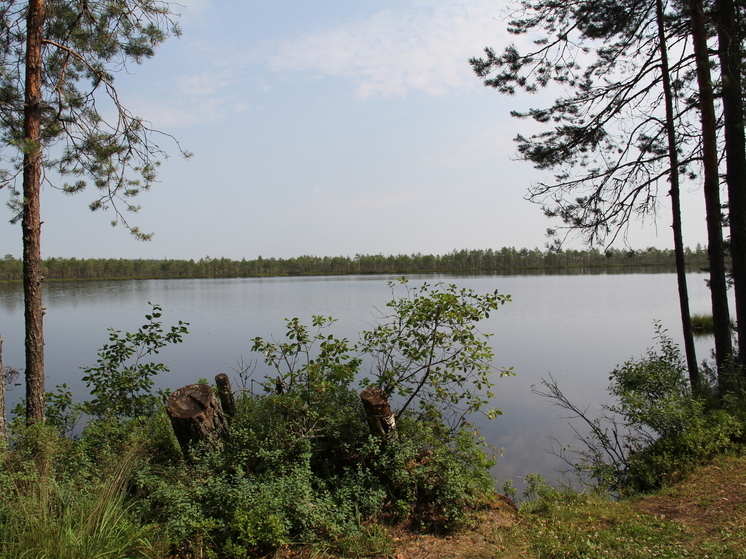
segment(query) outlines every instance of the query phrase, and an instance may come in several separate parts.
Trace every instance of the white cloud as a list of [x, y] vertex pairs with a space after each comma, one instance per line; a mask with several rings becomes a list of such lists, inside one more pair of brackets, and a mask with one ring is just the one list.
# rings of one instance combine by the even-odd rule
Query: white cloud
[[142, 108], [141, 113], [151, 116], [150, 120], [156, 129], [171, 130], [216, 120], [223, 117], [227, 111], [225, 102], [218, 98], [206, 98], [202, 99], [176, 103], [168, 105], [164, 104], [154, 104], [150, 108], [147, 102], [138, 105], [138, 109]]
[[438, 2], [420, 3], [406, 7], [384, 10], [366, 19], [343, 24], [333, 29], [311, 34], [279, 43], [269, 59], [269, 66], [277, 72], [308, 71], [316, 74], [351, 78], [356, 85], [357, 94], [362, 97], [378, 97], [403, 96], [412, 91], [423, 91], [432, 95], [441, 95], [453, 90], [475, 87], [478, 83], [467, 62], [468, 58], [480, 54], [485, 46], [500, 43], [499, 38], [504, 32], [505, 26], [501, 19], [500, 4], [489, 0], [447, 0]]
[[[309, 80], [320, 80], [330, 76], [351, 79], [359, 97], [402, 97], [413, 91], [420, 91], [432, 95], [442, 95], [452, 91], [481, 87], [467, 62], [469, 57], [478, 56], [486, 45], [499, 45], [505, 28], [501, 4], [490, 0], [409, 0], [396, 7], [380, 11], [367, 18], [348, 19], [326, 29], [295, 38], [260, 44], [243, 41], [233, 43], [231, 37], [186, 36], [179, 42], [192, 74], [173, 75], [165, 66], [162, 75], [169, 75], [155, 93], [154, 86], [139, 98], [135, 108], [139, 114], [148, 115], [158, 127], [170, 129], [229, 118], [237, 112], [248, 110], [257, 103], [249, 100], [277, 88], [270, 77], [255, 71], [264, 64], [276, 73], [291, 75], [294, 80], [303, 72]], [[209, 0], [190, 0], [184, 10], [185, 20], [195, 22], [217, 7]], [[155, 63], [168, 64], [156, 58]]]

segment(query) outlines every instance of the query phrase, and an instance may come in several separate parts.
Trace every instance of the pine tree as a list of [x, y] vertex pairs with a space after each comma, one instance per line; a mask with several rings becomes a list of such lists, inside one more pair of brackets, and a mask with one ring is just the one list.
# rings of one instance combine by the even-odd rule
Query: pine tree
[[[639, 0], [589, 0], [573, 5], [542, 0], [523, 2], [521, 16], [510, 23], [510, 31], [517, 34], [543, 32], [533, 51], [522, 55], [512, 44], [499, 56], [491, 49], [486, 49], [486, 57], [472, 59], [472, 65], [485, 84], [511, 95], [518, 89], [531, 92], [555, 83], [571, 93], [557, 99], [551, 107], [512, 114], [555, 126], [552, 130], [528, 137], [517, 136], [519, 154], [538, 168], [556, 170], [554, 183], [541, 183], [530, 189], [528, 198], [543, 205], [546, 216], [559, 218], [564, 229], [577, 232], [590, 244], [609, 244], [625, 234], [633, 217], [656, 217], [659, 182], [668, 177], [671, 187], [682, 319], [691, 381], [696, 388], [698, 378], [691, 334], [683, 264], [683, 243], [676, 195], [679, 175], [695, 178], [705, 160], [702, 153], [704, 137], [698, 115], [705, 110], [696, 81], [698, 73], [690, 41], [692, 26], [680, 3], [670, 7], [667, 14], [663, 6]], [[707, 202], [713, 313], [723, 321], [728, 321], [719, 190], [709, 171], [705, 175], [705, 191]], [[718, 331], [718, 363], [722, 363], [731, 352], [729, 332]], [[668, 53], [676, 53], [672, 61]]]
[[[42, 182], [58, 175], [65, 183], [54, 186], [68, 193], [81, 192], [91, 181], [97, 192], [89, 207], [94, 210], [111, 208], [116, 216], [113, 223], [122, 222], [139, 239], [148, 239], [148, 235], [128, 225], [124, 212], [137, 210], [131, 199], [152, 184], [156, 175], [157, 160], [165, 154], [154, 140], [153, 131], [143, 120], [130, 113], [120, 102], [114, 83], [114, 71], [153, 56], [156, 47], [171, 34], [179, 34], [169, 3], [155, 0], [0, 0], [0, 131], [2, 135], [2, 156], [5, 163], [1, 185], [11, 191], [11, 206], [22, 223], [23, 245], [26, 343], [26, 415], [29, 422], [44, 421], [44, 357], [41, 258], [41, 226], [40, 191]], [[112, 120], [107, 120], [104, 115], [115, 114]]]

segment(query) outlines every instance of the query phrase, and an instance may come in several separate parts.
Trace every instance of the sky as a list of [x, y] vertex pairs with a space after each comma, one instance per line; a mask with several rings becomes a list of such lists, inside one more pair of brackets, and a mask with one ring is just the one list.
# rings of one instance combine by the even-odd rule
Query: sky
[[[42, 196], [42, 256], [89, 258], [287, 258], [300, 255], [411, 254], [444, 254], [456, 249], [545, 247], [545, 230], [552, 225], [538, 206], [523, 199], [530, 185], [550, 177], [517, 159], [513, 137], [532, 132], [531, 123], [509, 117], [510, 111], [545, 105], [551, 97], [521, 95], [506, 97], [482, 85], [467, 62], [489, 45], [499, 50], [516, 39], [506, 33], [506, 2], [482, 0], [183, 0], [173, 6], [184, 34], [161, 45], [154, 57], [115, 75], [122, 104], [174, 138], [194, 156], [184, 160], [168, 136], [158, 141], [171, 157], [162, 161], [157, 184], [136, 199], [142, 211], [127, 217], [130, 223], [155, 234], [150, 242], [137, 241], [122, 227], [111, 227], [112, 212], [89, 212], [92, 191], [69, 196], [47, 185]], [[662, 197], [659, 220], [633, 224], [627, 241], [633, 248], [672, 247], [668, 201]], [[701, 191], [694, 188], [685, 192], [685, 244], [706, 243]], [[22, 255], [20, 225], [10, 225], [11, 210], [3, 208], [6, 219], [0, 220], [0, 254]], [[567, 246], [583, 248], [579, 240]]]

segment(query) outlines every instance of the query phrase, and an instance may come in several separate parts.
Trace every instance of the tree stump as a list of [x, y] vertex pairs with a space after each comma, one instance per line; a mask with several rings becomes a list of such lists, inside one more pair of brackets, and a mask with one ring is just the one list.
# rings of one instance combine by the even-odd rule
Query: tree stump
[[219, 396], [224, 414], [230, 419], [235, 415], [236, 409], [235, 399], [228, 375], [224, 373], [220, 373], [215, 378]]
[[228, 426], [218, 399], [216, 399], [211, 386], [204, 384], [193, 384], [181, 388], [171, 393], [166, 404], [166, 409], [171, 421], [172, 427], [185, 456], [190, 459], [193, 448], [204, 442], [211, 445], [221, 445], [228, 434]]
[[366, 415], [367, 420], [372, 433], [385, 439], [391, 431], [395, 434], [396, 426], [395, 419], [385, 395], [381, 390], [374, 388], [369, 388], [362, 391], [360, 395]]

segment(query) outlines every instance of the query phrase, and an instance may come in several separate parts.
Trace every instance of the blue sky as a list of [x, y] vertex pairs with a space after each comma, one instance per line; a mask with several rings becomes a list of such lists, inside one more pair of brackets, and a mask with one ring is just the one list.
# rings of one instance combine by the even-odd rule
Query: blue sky
[[[538, 207], [522, 199], [531, 183], [548, 177], [515, 158], [514, 136], [531, 131], [529, 123], [510, 118], [509, 111], [544, 104], [535, 96], [505, 97], [482, 86], [466, 61], [488, 45], [499, 49], [513, 40], [505, 31], [505, 2], [481, 0], [327, 0], [180, 0], [182, 38], [167, 41], [152, 59], [116, 76], [122, 102], [134, 112], [175, 137], [195, 156], [184, 161], [167, 138], [161, 144], [173, 156], [163, 162], [157, 185], [137, 199], [143, 210], [129, 218], [131, 223], [156, 234], [148, 244], [136, 241], [122, 227], [110, 228], [111, 215], [87, 210], [92, 192], [67, 196], [47, 186], [43, 194], [43, 256], [150, 258], [243, 258], [376, 253], [444, 253], [460, 248], [543, 247], [549, 222]], [[628, 237], [632, 247], [671, 247], [670, 211], [663, 198], [658, 223], [635, 224]], [[685, 244], [706, 243], [700, 190], [686, 193]], [[0, 220], [0, 253], [21, 254], [20, 228]]]

